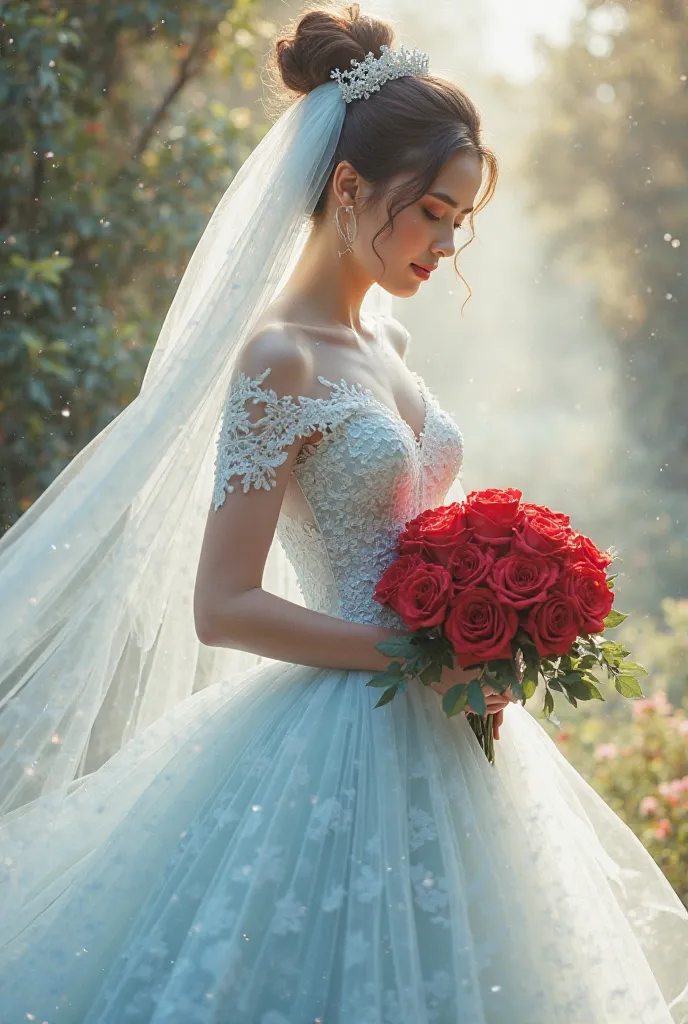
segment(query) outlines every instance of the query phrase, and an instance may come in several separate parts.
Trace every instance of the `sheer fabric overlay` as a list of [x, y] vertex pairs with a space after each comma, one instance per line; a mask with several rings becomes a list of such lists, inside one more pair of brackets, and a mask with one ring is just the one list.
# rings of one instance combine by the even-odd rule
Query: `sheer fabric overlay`
[[[136, 735], [95, 772], [80, 778], [47, 820], [44, 799], [24, 804], [4, 816], [0, 837], [10, 874], [0, 913], [0, 1003], [9, 1023], [30, 1014], [51, 1024], [220, 1024], [296, 1024], [316, 1020], [332, 1024], [620, 1024], [675, 1024], [685, 1020], [688, 913], [641, 843], [566, 761], [541, 726], [521, 706], [508, 706], [495, 767], [488, 763], [463, 715], [447, 720], [436, 692], [418, 685], [379, 710], [364, 672], [271, 663], [240, 671], [191, 695]], [[332, 426], [325, 443], [292, 469], [290, 505], [278, 524], [306, 604], [357, 621], [390, 621], [371, 595], [376, 576], [392, 557], [400, 525], [420, 508], [461, 495], [462, 434], [422, 381], [427, 422], [420, 444], [400, 418], [345, 381], [319, 408], [319, 424]], [[227, 397], [216, 463], [215, 496], [236, 485], [261, 486], [266, 471], [308, 413], [298, 396], [270, 395], [265, 371], [252, 380], [236, 378]], [[244, 408], [262, 395], [262, 409], [282, 410], [246, 424]]]
[[[193, 583], [210, 499], [216, 438], [225, 395], [238, 352], [259, 318], [291, 272], [310, 230], [309, 215], [328, 177], [346, 106], [334, 81], [299, 99], [279, 118], [240, 169], [218, 205], [190, 261], [162, 329], [137, 398], [75, 458], [0, 543], [0, 813], [44, 794], [57, 807], [76, 779], [96, 769], [133, 736], [190, 694], [235, 672], [270, 661], [251, 654], [203, 647], [195, 636], [191, 606]], [[272, 544], [264, 581], [267, 590], [300, 601], [292, 571], [279, 543]], [[390, 297], [375, 284], [365, 299], [366, 312], [388, 310]]]
[[[242, 1024], [288, 1024], [317, 1019], [335, 1024], [505, 1024], [664, 1024], [685, 1020], [685, 1003], [670, 1012], [664, 998], [685, 976], [685, 918], [669, 886], [638, 841], [564, 759], [540, 725], [520, 705], [507, 708], [496, 768], [489, 766], [463, 716], [448, 721], [434, 692], [418, 687], [384, 709], [373, 710], [363, 673], [276, 665], [251, 670], [239, 680], [211, 686], [188, 700], [183, 717], [174, 713], [149, 728], [74, 791], [49, 833], [56, 878], [24, 906], [12, 908], [20, 935], [0, 957], [2, 1021], [22, 1020], [27, 1012], [52, 1024], [207, 1024], [228, 1020]], [[30, 842], [19, 860], [24, 880], [46, 852]]]

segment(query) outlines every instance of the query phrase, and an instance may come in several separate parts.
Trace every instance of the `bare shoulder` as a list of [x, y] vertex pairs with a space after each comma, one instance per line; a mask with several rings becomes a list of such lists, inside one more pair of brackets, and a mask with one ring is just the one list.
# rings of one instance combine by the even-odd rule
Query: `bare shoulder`
[[407, 354], [410, 341], [410, 333], [404, 325], [391, 315], [385, 315], [383, 319], [383, 324], [386, 336], [401, 358], [404, 360]]
[[279, 395], [290, 394], [294, 395], [307, 394], [313, 379], [312, 359], [307, 347], [297, 333], [289, 325], [273, 322], [261, 327], [250, 337], [241, 350], [237, 358], [236, 371], [242, 372], [248, 377], [254, 377], [269, 369], [265, 384]]

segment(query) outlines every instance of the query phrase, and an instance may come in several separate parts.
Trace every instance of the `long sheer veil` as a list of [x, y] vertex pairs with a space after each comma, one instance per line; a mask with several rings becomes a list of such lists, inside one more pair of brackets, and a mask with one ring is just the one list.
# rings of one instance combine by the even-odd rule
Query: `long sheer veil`
[[[224, 398], [237, 353], [268, 304], [281, 289], [306, 241], [312, 210], [329, 174], [346, 109], [338, 84], [330, 82], [294, 102], [274, 124], [238, 172], [214, 212], [186, 270], [153, 351], [139, 395], [73, 460], [0, 542], [0, 812], [17, 811], [39, 797], [58, 803], [129, 740], [194, 693], [225, 677], [269, 660], [242, 652], [202, 647], [195, 635], [192, 612], [193, 582], [211, 494], [216, 438]], [[278, 542], [273, 541], [263, 582], [266, 589], [302, 604], [293, 573]], [[363, 306], [369, 312], [389, 310], [389, 296], [374, 284]]]

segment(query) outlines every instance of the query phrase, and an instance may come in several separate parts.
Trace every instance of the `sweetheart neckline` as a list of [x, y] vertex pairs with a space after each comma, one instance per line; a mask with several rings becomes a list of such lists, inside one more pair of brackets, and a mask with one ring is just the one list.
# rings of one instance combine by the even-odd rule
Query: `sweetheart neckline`
[[364, 395], [379, 408], [397, 422], [404, 426], [413, 440], [416, 450], [420, 453], [423, 449], [429, 418], [429, 402], [430, 392], [421, 375], [413, 370], [409, 370], [419, 386], [418, 390], [424, 405], [424, 415], [423, 424], [419, 435], [417, 435], [412, 427], [399, 412], [377, 397], [372, 390], [359, 383], [350, 383], [341, 377], [338, 384], [322, 376], [318, 376], [318, 381], [330, 387], [334, 390], [341, 388]]

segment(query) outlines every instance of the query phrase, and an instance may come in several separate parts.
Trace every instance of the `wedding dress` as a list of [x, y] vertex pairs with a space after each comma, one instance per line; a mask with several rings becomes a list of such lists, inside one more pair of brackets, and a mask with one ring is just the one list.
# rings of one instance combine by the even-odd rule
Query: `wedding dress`
[[[507, 706], [494, 767], [487, 762], [464, 715], [446, 718], [437, 693], [418, 684], [377, 710], [378, 691], [365, 685], [369, 672], [274, 662], [249, 669], [195, 692], [140, 732], [96, 770], [78, 779], [43, 833], [41, 800], [22, 804], [2, 820], [0, 857], [9, 876], [0, 913], [5, 932], [0, 954], [0, 1024], [70, 1024], [677, 1024], [688, 1019], [688, 912], [639, 840], [563, 757], [542, 726], [519, 704]], [[354, 381], [320, 379], [321, 397], [275, 395], [268, 368], [254, 377], [236, 376], [227, 395], [217, 454], [214, 506], [223, 503], [226, 487], [266, 487], [287, 443], [321, 429], [321, 441], [302, 449], [291, 474], [277, 529], [308, 607], [356, 622], [402, 625], [394, 612], [372, 600], [373, 586], [391, 559], [399, 530], [422, 508], [441, 503], [463, 464], [463, 434], [417, 372], [413, 375], [425, 404], [425, 427], [418, 438], [405, 420]], [[249, 417], [257, 402], [265, 416]]]

